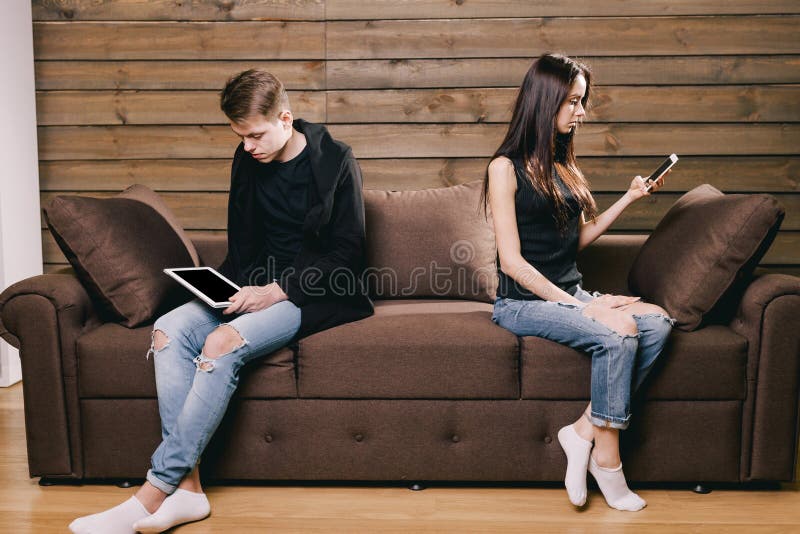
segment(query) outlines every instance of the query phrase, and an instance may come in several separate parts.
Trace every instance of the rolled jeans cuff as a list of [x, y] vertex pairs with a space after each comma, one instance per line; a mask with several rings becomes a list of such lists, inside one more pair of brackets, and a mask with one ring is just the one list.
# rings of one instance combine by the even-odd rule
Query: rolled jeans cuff
[[606, 416], [592, 411], [589, 417], [590, 422], [595, 426], [603, 428], [613, 428], [615, 429], [624, 430], [628, 428], [630, 421], [630, 415], [623, 419]]
[[175, 485], [169, 484], [165, 482], [158, 478], [153, 474], [152, 469], [149, 469], [146, 474], [146, 478], [149, 483], [155, 487], [168, 495], [173, 494], [178, 487]]

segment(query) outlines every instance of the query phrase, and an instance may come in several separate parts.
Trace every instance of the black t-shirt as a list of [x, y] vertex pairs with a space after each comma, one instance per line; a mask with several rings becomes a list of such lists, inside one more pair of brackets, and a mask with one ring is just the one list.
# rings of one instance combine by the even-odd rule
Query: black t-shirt
[[262, 216], [263, 232], [265, 239], [263, 253], [258, 256], [267, 259], [266, 265], [260, 265], [268, 270], [260, 284], [262, 285], [280, 277], [281, 273], [290, 266], [301, 248], [304, 222], [309, 206], [309, 187], [312, 182], [312, 173], [307, 145], [299, 155], [286, 162], [273, 161], [256, 165], [257, 175], [255, 182], [256, 205]]
[[[525, 174], [522, 161], [512, 157], [517, 181], [517, 189], [515, 197], [515, 210], [520, 241], [521, 251], [523, 258], [549, 280], [568, 293], [573, 294], [582, 277], [576, 265], [581, 210], [578, 201], [553, 168], [553, 178], [561, 189], [569, 210], [566, 228], [562, 232], [558, 228], [553, 208], [548, 200], [536, 191]], [[499, 279], [498, 298], [508, 298], [522, 300], [537, 300], [541, 298], [522, 286], [500, 269], [498, 256], [497, 262]]]

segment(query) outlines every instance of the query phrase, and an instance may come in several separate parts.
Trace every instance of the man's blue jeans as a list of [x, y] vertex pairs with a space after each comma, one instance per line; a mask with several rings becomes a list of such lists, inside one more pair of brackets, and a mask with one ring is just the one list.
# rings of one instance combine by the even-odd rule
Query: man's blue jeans
[[[493, 317], [494, 322], [519, 336], [536, 336], [551, 340], [587, 353], [592, 356], [591, 379], [591, 421], [597, 426], [625, 429], [629, 425], [631, 393], [636, 391], [644, 380], [663, 349], [674, 322], [667, 316], [660, 314], [633, 315], [639, 333], [635, 335], [621, 335], [596, 320], [583, 315], [581, 305], [540, 300], [500, 299], [495, 301]], [[575, 297], [583, 302], [588, 302], [595, 296], [578, 287]]]
[[[260, 311], [224, 317], [221, 310], [212, 308], [197, 299], [169, 312], [156, 321], [153, 328], [167, 336], [167, 344], [158, 351], [151, 345], [155, 368], [159, 408], [162, 426], [162, 441], [151, 457], [151, 468], [147, 473], [147, 480], [154, 486], [169, 494], [174, 492], [182, 478], [193, 469], [223, 417], [230, 399], [238, 385], [240, 368], [247, 363], [287, 345], [299, 329], [301, 313], [299, 308], [289, 301], [282, 301]], [[230, 352], [215, 359], [208, 358], [201, 353], [207, 336], [219, 326], [230, 325], [244, 341]]]

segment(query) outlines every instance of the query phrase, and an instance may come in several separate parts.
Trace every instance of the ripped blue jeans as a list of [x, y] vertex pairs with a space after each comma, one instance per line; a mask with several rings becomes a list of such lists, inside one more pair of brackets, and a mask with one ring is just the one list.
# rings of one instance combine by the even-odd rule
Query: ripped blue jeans
[[[620, 335], [603, 324], [582, 314], [582, 307], [575, 304], [537, 300], [519, 300], [498, 298], [495, 302], [492, 321], [519, 336], [536, 336], [551, 340], [587, 353], [592, 357], [591, 376], [591, 422], [597, 426], [624, 429], [629, 426], [631, 394], [639, 388], [664, 348], [673, 324], [673, 320], [662, 314], [633, 315], [639, 333], [635, 335]], [[578, 287], [575, 297], [583, 302], [588, 302], [595, 296]]]
[[[152, 344], [148, 356], [153, 353], [162, 433], [162, 441], [151, 457], [151, 467], [146, 477], [151, 484], [168, 494], [173, 493], [183, 477], [191, 471], [220, 423], [239, 381], [239, 371], [244, 364], [287, 345], [299, 329], [301, 313], [299, 308], [289, 301], [282, 301], [260, 311], [228, 316], [198, 300], [193, 300], [160, 317], [153, 326], [153, 331], [161, 331], [167, 338], [166, 345], [156, 350]], [[237, 332], [243, 341], [230, 352], [215, 359], [208, 358], [202, 352], [207, 336], [221, 325], [228, 325]]]

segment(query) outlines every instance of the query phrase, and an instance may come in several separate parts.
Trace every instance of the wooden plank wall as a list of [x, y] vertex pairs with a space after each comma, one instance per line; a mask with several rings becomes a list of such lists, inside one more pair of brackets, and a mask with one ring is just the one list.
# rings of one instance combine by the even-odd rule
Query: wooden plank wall
[[[247, 68], [262, 67], [274, 72], [288, 86], [296, 116], [329, 124], [333, 134], [350, 144], [361, 162], [367, 188], [412, 189], [452, 185], [481, 178], [489, 157], [501, 140], [517, 88], [533, 57], [550, 50], [580, 57], [593, 68], [595, 88], [589, 119], [576, 141], [580, 160], [602, 208], [616, 199], [634, 175], [649, 172], [666, 153], [677, 152], [682, 159], [662, 193], [629, 209], [611, 229], [618, 232], [648, 232], [683, 191], [707, 182], [726, 192], [768, 192], [777, 196], [788, 211], [781, 232], [763, 263], [772, 270], [800, 274], [800, 3], [796, 0], [610, 0], [596, 3], [588, 0], [247, 0], [210, 1], [160, 0], [33, 0], [42, 203], [63, 192], [106, 197], [136, 182], [158, 190], [191, 233], [224, 233], [230, 158], [238, 142], [218, 108], [218, 93], [229, 76]], [[43, 224], [45, 270], [52, 271], [66, 262]]]

